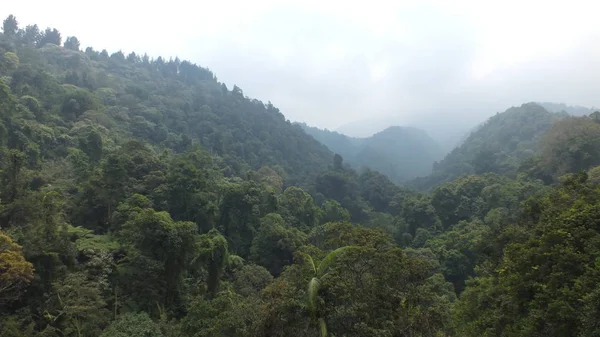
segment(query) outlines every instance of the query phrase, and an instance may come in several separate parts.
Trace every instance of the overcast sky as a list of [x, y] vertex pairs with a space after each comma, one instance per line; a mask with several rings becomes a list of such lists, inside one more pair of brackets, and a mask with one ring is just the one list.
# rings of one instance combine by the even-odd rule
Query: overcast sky
[[21, 26], [36, 23], [42, 28], [49, 26], [59, 29], [64, 37], [75, 34], [85, 46], [100, 50], [147, 53], [154, 56], [178, 56], [209, 68], [230, 88], [236, 83], [250, 97], [273, 102], [290, 120], [333, 129], [346, 125], [343, 130], [355, 134], [367, 133], [386, 124], [418, 125], [431, 129], [473, 126], [497, 111], [529, 101], [563, 102], [571, 105], [600, 106], [600, 24], [597, 18], [600, 8], [594, 1], [481, 1], [391, 1], [299, 1], [269, 0], [191, 1], [171, 0], [162, 2], [113, 0], [85, 3], [72, 0], [12, 1], [1, 6], [0, 15], [15, 14]]

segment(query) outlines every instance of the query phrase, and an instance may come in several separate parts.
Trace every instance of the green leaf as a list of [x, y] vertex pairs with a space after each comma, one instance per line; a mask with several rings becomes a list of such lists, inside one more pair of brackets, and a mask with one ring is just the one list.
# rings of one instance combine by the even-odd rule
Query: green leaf
[[313, 277], [309, 283], [308, 288], [308, 305], [307, 307], [312, 316], [316, 316], [317, 304], [317, 298], [320, 285], [320, 281], [315, 277]]

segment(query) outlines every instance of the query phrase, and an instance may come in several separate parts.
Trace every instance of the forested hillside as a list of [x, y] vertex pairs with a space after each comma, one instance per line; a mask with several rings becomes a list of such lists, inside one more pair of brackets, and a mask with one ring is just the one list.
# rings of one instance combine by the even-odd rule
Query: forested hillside
[[[244, 97], [242, 90], [235, 86], [231, 89], [220, 83], [209, 70], [178, 59], [150, 59], [147, 55], [123, 54], [120, 50], [109, 55], [107, 51], [98, 51], [88, 48], [83, 52], [79, 51], [79, 41], [73, 37], [67, 38], [64, 48], [57, 47], [61, 38], [58, 31], [40, 31], [35, 25], [15, 33], [14, 40], [5, 40], [0, 48], [0, 53], [14, 53], [2, 57], [6, 75], [10, 75], [11, 92], [20, 98], [24, 96], [36, 98], [33, 102], [21, 100], [23, 104], [28, 104], [38, 123], [70, 128], [77, 124], [80, 134], [71, 137], [87, 137], [86, 132], [94, 132], [103, 137], [105, 147], [118, 144], [123, 138], [134, 137], [155, 145], [177, 150], [184, 149], [193, 139], [212, 154], [220, 157], [232, 174], [240, 174], [249, 169], [257, 169], [263, 165], [279, 165], [285, 172], [289, 181], [294, 183], [326, 168], [332, 155], [327, 149], [303, 133], [301, 128], [290, 124], [275, 106]], [[69, 130], [53, 130], [56, 138]]]
[[594, 108], [589, 108], [581, 106], [569, 106], [563, 103], [540, 102], [536, 103], [540, 105], [550, 112], [557, 112], [555, 113], [565, 112], [571, 115], [576, 116], [583, 116], [588, 115], [596, 111]]
[[340, 154], [350, 165], [359, 170], [366, 167], [384, 174], [396, 183], [401, 183], [414, 178], [430, 175], [434, 161], [442, 159], [443, 153], [439, 145], [423, 131], [412, 127], [390, 127], [367, 138], [361, 138], [349, 137], [333, 131], [324, 130], [304, 124], [300, 124], [305, 131], [334, 152]]
[[521, 163], [527, 159], [531, 159], [539, 148], [539, 142], [542, 135], [558, 120], [566, 116], [566, 114], [554, 113], [549, 112], [536, 103], [528, 103], [518, 107], [513, 107], [488, 119], [485, 123], [479, 126], [456, 148], [448, 154], [440, 161], [434, 164], [432, 176], [416, 179], [409, 184], [421, 189], [427, 189], [452, 180], [464, 175], [491, 172], [515, 177]]
[[[185, 61], [82, 50], [76, 37], [62, 38], [58, 29], [39, 30], [37, 26], [19, 27], [16, 17], [6, 18], [0, 40], [0, 337], [143, 337], [426, 336], [598, 336], [600, 255], [600, 112], [581, 117], [560, 117], [530, 103], [495, 116], [441, 163], [442, 167], [471, 167], [471, 171], [458, 169], [431, 183], [431, 192], [422, 193], [395, 184], [387, 177], [371, 169], [358, 172], [283, 117], [273, 106], [244, 97], [239, 87], [228, 90], [207, 70]], [[495, 158], [508, 153], [517, 159], [488, 161], [476, 153], [482, 148]]]

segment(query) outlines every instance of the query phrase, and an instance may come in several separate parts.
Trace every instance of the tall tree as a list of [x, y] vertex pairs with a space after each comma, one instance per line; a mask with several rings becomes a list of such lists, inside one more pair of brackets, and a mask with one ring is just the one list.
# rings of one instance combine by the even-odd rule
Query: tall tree
[[194, 263], [203, 263], [208, 273], [207, 280], [207, 294], [211, 297], [215, 296], [219, 289], [220, 281], [223, 272], [229, 261], [229, 253], [227, 241], [216, 229], [213, 229], [199, 237], [199, 251]]
[[18, 68], [19, 64], [19, 59], [17, 55], [15, 53], [11, 52], [5, 52], [0, 61], [0, 71], [3, 71], [10, 74], [16, 70]]
[[254, 238], [251, 250], [251, 258], [258, 264], [268, 269], [273, 275], [278, 276], [282, 271], [284, 266], [291, 264], [293, 260], [294, 253], [298, 248], [306, 243], [306, 235], [295, 228], [286, 228], [283, 218], [278, 214], [271, 214], [267, 215], [261, 219], [261, 224], [258, 230], [258, 234]]
[[37, 24], [33, 24], [35, 25], [27, 25], [25, 28], [23, 36], [23, 40], [24, 44], [31, 46], [35, 46], [38, 45], [42, 37], [42, 35], [39, 28]]
[[167, 212], [157, 212], [152, 209], [145, 209], [123, 225], [123, 229], [119, 233], [119, 238], [127, 250], [128, 258], [121, 265], [122, 270], [123, 284], [127, 285], [125, 290], [134, 302], [142, 305], [145, 310], [156, 308], [157, 303], [169, 307], [178, 301], [181, 279], [195, 256], [196, 226], [190, 222], [175, 222]]
[[22, 251], [22, 247], [16, 243], [6, 234], [0, 231], [0, 305], [5, 305], [12, 301], [17, 299], [23, 294], [22, 292], [34, 277], [34, 272], [33, 265], [24, 258]]
[[325, 319], [319, 311], [318, 305], [319, 302], [318, 295], [320, 288], [321, 280], [327, 273], [330, 267], [340, 255], [345, 253], [345, 252], [358, 249], [358, 247], [352, 246], [346, 246], [337, 249], [331, 252], [322, 260], [317, 264], [310, 255], [306, 254], [302, 255], [306, 260], [310, 267], [313, 275], [308, 284], [307, 291], [307, 308], [312, 318], [317, 321], [321, 337], [328, 337], [329, 335]]
[[8, 36], [15, 36], [18, 30], [18, 22], [15, 16], [11, 14], [3, 21], [3, 33]]
[[64, 47], [67, 49], [78, 51], [80, 50], [80, 43], [76, 36], [70, 36], [69, 38], [68, 36], [64, 43]]
[[42, 47], [47, 44], [53, 44], [59, 46], [61, 45], [62, 38], [60, 32], [55, 28], [53, 29], [49, 28], [45, 28], [47, 29], [43, 32], [41, 37], [38, 43], [38, 47]]

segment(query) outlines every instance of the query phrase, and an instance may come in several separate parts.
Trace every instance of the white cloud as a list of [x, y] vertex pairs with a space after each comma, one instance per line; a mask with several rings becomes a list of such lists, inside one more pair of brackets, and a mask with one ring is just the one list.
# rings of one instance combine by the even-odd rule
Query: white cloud
[[299, 0], [211, 1], [194, 2], [175, 0], [161, 3], [107, 0], [88, 8], [73, 0], [13, 2], [0, 8], [0, 15], [15, 14], [22, 25], [34, 23], [58, 28], [64, 36], [77, 35], [84, 45], [100, 49], [146, 52], [152, 55], [178, 56], [208, 67], [230, 86], [237, 83], [247, 95], [276, 104], [288, 118], [323, 127], [334, 128], [347, 122], [383, 116], [397, 123], [452, 123], [474, 124], [496, 111], [527, 101], [540, 100], [599, 106], [600, 70], [597, 64], [599, 50], [595, 38], [600, 31], [596, 18], [600, 5], [590, 1], [507, 0], [502, 2], [457, 0], [402, 1], [372, 0], [367, 2]]

